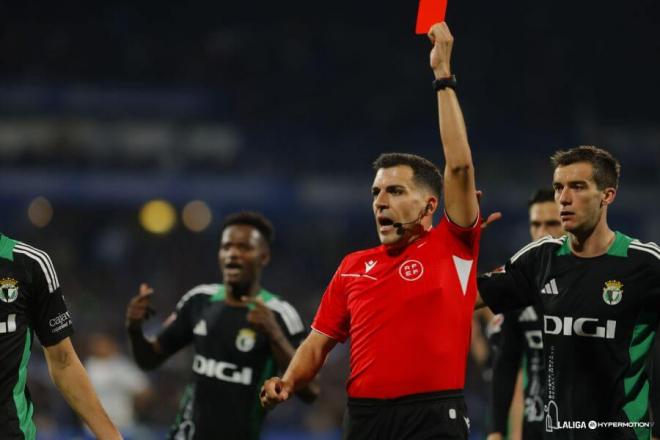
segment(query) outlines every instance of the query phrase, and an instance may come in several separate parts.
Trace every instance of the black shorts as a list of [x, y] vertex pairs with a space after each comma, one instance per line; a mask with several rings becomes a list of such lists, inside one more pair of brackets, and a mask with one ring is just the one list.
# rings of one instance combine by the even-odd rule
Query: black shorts
[[344, 420], [343, 440], [467, 440], [469, 431], [469, 420], [466, 413], [466, 407], [461, 390], [444, 391], [410, 395], [394, 399], [371, 399], [349, 398]]

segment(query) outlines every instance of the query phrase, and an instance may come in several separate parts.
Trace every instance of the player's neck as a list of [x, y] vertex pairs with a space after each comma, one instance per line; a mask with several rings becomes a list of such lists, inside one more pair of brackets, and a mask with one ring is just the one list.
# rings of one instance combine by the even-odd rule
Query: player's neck
[[602, 219], [590, 230], [582, 232], [569, 233], [569, 243], [572, 253], [577, 256], [586, 258], [595, 257], [606, 254], [609, 248], [613, 242], [616, 236], [614, 232], [609, 227], [605, 219]]
[[225, 284], [225, 291], [226, 293], [225, 300], [228, 304], [243, 305], [242, 297], [252, 297], [256, 296], [261, 289], [260, 282], [255, 282], [248, 285], [239, 285]]

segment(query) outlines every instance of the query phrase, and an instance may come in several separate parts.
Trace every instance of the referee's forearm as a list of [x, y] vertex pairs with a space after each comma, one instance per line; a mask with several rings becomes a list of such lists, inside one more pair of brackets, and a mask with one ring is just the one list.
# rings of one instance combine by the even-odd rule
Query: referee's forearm
[[334, 341], [329, 343], [319, 338], [319, 334], [313, 331], [298, 348], [295, 353], [282, 379], [291, 384], [296, 391], [301, 389], [308, 385], [316, 376], [324, 363], [328, 353], [334, 345]]

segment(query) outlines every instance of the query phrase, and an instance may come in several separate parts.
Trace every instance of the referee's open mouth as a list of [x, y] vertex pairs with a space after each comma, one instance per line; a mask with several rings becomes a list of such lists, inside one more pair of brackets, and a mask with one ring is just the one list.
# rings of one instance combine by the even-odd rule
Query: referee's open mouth
[[386, 233], [394, 229], [393, 226], [394, 222], [391, 218], [384, 216], [379, 215], [377, 218], [377, 222], [379, 226], [379, 231], [382, 233]]

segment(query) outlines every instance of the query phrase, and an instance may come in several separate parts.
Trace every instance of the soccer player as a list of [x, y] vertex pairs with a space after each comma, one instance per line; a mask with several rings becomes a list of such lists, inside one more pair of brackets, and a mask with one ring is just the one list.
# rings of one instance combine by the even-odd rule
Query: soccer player
[[[142, 323], [151, 313], [149, 305], [153, 290], [145, 284], [141, 284], [139, 294], [130, 301], [127, 311], [127, 328], [133, 355], [138, 365], [144, 369], [153, 369], [182, 348], [190, 344], [194, 345], [193, 381], [186, 390], [180, 411], [169, 437], [175, 440], [250, 440], [258, 438], [264, 414], [259, 404], [259, 389], [266, 378], [287, 367], [296, 347], [305, 335], [304, 327], [296, 310], [288, 303], [261, 287], [260, 281], [263, 268], [269, 263], [273, 228], [271, 222], [258, 213], [243, 212], [228, 216], [222, 225], [220, 246], [218, 257], [224, 284], [201, 284], [183, 295], [171, 317], [155, 340], [147, 340], [142, 333]], [[313, 400], [318, 392], [314, 384], [299, 393], [307, 401]]]
[[373, 200], [372, 207], [381, 246], [352, 253], [344, 258], [326, 290], [312, 326], [313, 330], [300, 347], [283, 377], [268, 380], [262, 390], [262, 405], [271, 407], [286, 400], [297, 390], [315, 377], [331, 349], [350, 338], [350, 377], [346, 386], [349, 398], [344, 429], [345, 438], [352, 440], [457, 439], [467, 439], [468, 421], [462, 393], [464, 382], [474, 302], [476, 298], [475, 271], [480, 233], [480, 226], [472, 159], [461, 112], [454, 89], [455, 81], [449, 68], [453, 39], [445, 22], [432, 26], [429, 36], [434, 46], [431, 52], [431, 66], [435, 74], [440, 128], [446, 163], [444, 181], [445, 216], [436, 227], [432, 227], [432, 215], [438, 208], [443, 186], [443, 179], [437, 167], [429, 161], [418, 156], [399, 153], [382, 154], [374, 163], [376, 173], [372, 188]]
[[[522, 362], [525, 380], [523, 388], [522, 440], [539, 440], [543, 435], [545, 418], [543, 401], [544, 385], [544, 368], [542, 334], [542, 314], [535, 306], [529, 306], [523, 309], [496, 315], [492, 321], [498, 324], [489, 326], [489, 335], [495, 351], [493, 367], [491, 412], [492, 428], [487, 440], [500, 440], [508, 437], [509, 411], [513, 401], [514, 391], [522, 391], [515, 386]], [[561, 224], [559, 208], [554, 199], [554, 191], [550, 189], [538, 190], [529, 201], [529, 219], [531, 240], [537, 240], [548, 235], [557, 238], [564, 234]]]
[[34, 408], [26, 384], [27, 368], [35, 332], [44, 348], [44, 352], [51, 378], [67, 402], [99, 439], [121, 439], [120, 435], [102, 407], [70, 340], [73, 330], [70, 314], [64, 301], [58, 278], [50, 257], [43, 251], [0, 234], [0, 339], [3, 349], [0, 358], [0, 426], [2, 439], [31, 440], [36, 439], [36, 429], [33, 419]]
[[504, 271], [479, 278], [479, 289], [484, 301], [497, 313], [536, 304], [543, 315], [543, 341], [546, 370], [546, 408], [545, 429], [547, 437], [559, 439], [649, 439], [649, 384], [645, 360], [653, 344], [660, 308], [660, 248], [653, 243], [644, 243], [610, 229], [607, 219], [608, 208], [616, 198], [620, 171], [619, 162], [607, 151], [591, 146], [582, 146], [553, 154], [555, 200], [559, 204], [561, 223], [568, 234], [561, 238], [545, 237], [524, 247], [509, 260]]

